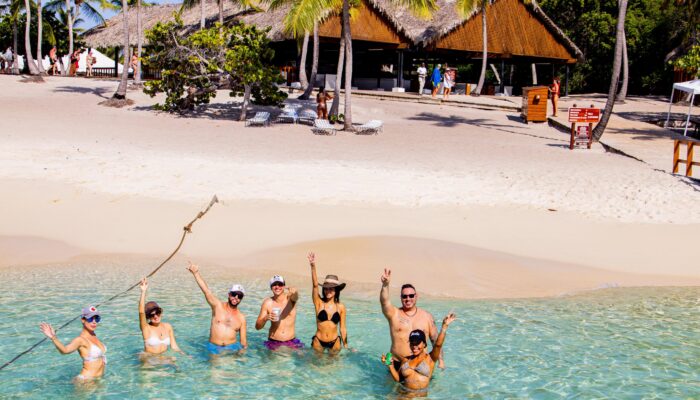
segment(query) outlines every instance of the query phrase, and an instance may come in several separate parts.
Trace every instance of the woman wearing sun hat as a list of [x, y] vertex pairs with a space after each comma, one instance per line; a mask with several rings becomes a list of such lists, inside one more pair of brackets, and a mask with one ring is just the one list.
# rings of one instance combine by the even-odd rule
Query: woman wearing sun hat
[[[326, 348], [332, 353], [338, 353], [341, 349], [341, 345], [348, 349], [346, 325], [346, 309], [339, 299], [340, 291], [344, 289], [347, 284], [339, 282], [337, 275], [327, 275], [322, 283], [318, 282], [315, 263], [315, 254], [312, 252], [307, 255], [311, 267], [312, 283], [312, 297], [315, 308], [317, 328], [316, 334], [312, 338], [312, 346], [316, 351], [323, 352]], [[322, 286], [322, 296], [319, 292], [318, 286]]]
[[52, 342], [61, 354], [69, 354], [78, 351], [83, 361], [82, 371], [75, 379], [84, 380], [97, 378], [103, 375], [106, 362], [106, 346], [95, 336], [95, 330], [101, 320], [100, 312], [93, 306], [88, 306], [81, 311], [82, 332], [67, 345], [62, 344], [51, 325], [45, 322], [40, 323], [40, 329]]
[[163, 311], [161, 307], [154, 301], [150, 301], [146, 303], [146, 294], [148, 287], [148, 283], [147, 278], [142, 278], [140, 285], [141, 293], [138, 305], [140, 326], [144, 342], [144, 352], [148, 354], [161, 354], [167, 351], [169, 346], [173, 351], [181, 351], [176, 343], [172, 326], [168, 323], [162, 322], [161, 318]]

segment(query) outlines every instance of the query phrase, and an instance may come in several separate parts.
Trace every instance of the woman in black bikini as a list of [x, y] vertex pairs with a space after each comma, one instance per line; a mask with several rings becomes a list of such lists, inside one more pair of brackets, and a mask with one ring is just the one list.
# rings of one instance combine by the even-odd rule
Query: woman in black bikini
[[[331, 353], [336, 353], [340, 351], [341, 345], [346, 349], [348, 348], [346, 326], [346, 308], [339, 300], [340, 291], [347, 285], [344, 283], [340, 283], [337, 276], [333, 275], [327, 275], [323, 283], [319, 285], [316, 271], [315, 262], [315, 255], [312, 251], [308, 256], [311, 269], [312, 281], [312, 296], [317, 318], [317, 332], [312, 338], [312, 346], [316, 351], [323, 352], [326, 348]], [[322, 297], [319, 293], [318, 286], [322, 286]], [[337, 329], [340, 328], [340, 335]]]

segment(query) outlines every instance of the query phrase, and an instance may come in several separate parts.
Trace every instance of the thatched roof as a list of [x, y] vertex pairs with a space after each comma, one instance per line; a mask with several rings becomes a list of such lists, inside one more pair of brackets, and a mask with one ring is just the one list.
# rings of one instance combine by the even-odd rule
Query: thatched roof
[[[365, 0], [370, 7], [387, 21], [397, 33], [406, 38], [416, 47], [429, 47], [476, 16], [481, 14], [477, 11], [464, 18], [459, 16], [455, 9], [455, 0], [436, 0], [437, 8], [430, 19], [423, 19], [416, 16], [405, 6], [394, 0]], [[283, 21], [285, 16], [289, 11], [289, 5], [272, 10], [257, 12], [246, 12], [230, 3], [225, 3], [225, 21], [234, 20], [264, 28], [270, 28], [268, 35], [273, 42], [291, 39], [290, 35], [284, 31]], [[121, 45], [122, 19], [120, 14], [108, 20], [105, 27], [91, 29], [83, 34], [83, 38], [90, 47], [103, 47]], [[578, 60], [583, 60], [583, 53], [549, 17], [544, 13], [535, 0], [528, 1], [518, 0], [523, 3], [544, 27]], [[145, 31], [160, 21], [171, 20], [173, 12], [177, 11], [181, 5], [158, 5], [143, 8], [143, 26]], [[184, 11], [182, 16], [185, 26], [192, 30], [199, 26], [200, 16], [199, 7]], [[206, 2], [206, 12], [208, 24], [218, 19], [218, 10], [215, 0]], [[130, 39], [132, 44], [136, 44], [136, 12], [129, 12]]]

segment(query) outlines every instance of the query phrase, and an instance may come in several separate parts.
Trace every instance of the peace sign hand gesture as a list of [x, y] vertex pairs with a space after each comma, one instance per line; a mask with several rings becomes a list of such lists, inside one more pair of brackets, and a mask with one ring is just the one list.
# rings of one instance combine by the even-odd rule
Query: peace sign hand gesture
[[389, 286], [390, 281], [391, 277], [391, 270], [387, 268], [385, 268], [383, 273], [381, 277], [382, 286], [387, 287], [385, 286]]

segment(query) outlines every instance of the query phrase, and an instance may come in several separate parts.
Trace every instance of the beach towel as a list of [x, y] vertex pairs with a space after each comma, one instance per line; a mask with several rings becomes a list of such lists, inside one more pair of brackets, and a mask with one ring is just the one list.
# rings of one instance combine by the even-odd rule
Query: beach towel
[[438, 68], [436, 66], [432, 72], [431, 81], [434, 87], [437, 87], [440, 83], [442, 79], [442, 77]]

